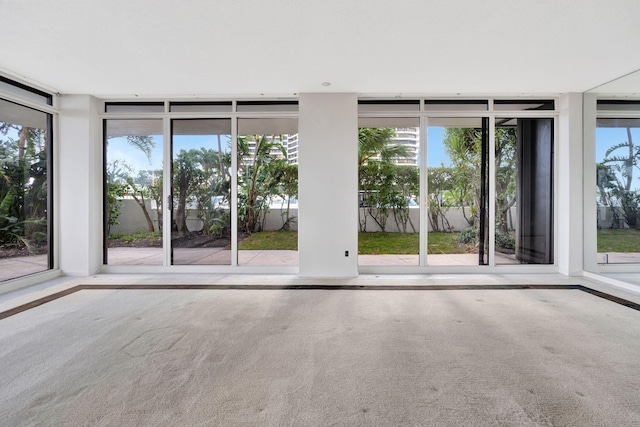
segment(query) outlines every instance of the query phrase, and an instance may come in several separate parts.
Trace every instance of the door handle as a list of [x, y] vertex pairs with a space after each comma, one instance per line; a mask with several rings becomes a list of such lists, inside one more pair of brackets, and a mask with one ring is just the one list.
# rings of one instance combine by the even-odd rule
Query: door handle
[[172, 195], [169, 195], [167, 199], [167, 208], [169, 211], [173, 211], [173, 199]]

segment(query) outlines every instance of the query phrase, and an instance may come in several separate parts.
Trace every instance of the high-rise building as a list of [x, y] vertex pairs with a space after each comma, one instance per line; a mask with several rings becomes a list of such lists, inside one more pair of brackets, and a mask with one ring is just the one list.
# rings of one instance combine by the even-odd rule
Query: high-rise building
[[418, 165], [419, 143], [420, 139], [419, 128], [415, 127], [405, 127], [401, 128], [395, 128], [396, 135], [393, 139], [392, 145], [408, 147], [410, 153], [409, 157], [394, 159], [393, 163], [400, 165]]

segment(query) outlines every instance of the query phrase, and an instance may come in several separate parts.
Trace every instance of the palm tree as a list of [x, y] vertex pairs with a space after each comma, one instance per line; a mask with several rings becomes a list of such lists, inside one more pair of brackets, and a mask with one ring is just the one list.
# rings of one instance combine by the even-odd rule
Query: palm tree
[[393, 139], [396, 135], [395, 129], [391, 128], [360, 128], [358, 139], [358, 167], [362, 166], [370, 160], [375, 158], [379, 158], [384, 162], [390, 162], [395, 159], [411, 157], [411, 153], [408, 147], [403, 145], [392, 145]]
[[[611, 190], [608, 195], [609, 201], [612, 197], [618, 199], [624, 215], [625, 221], [630, 228], [635, 229], [640, 228], [640, 196], [636, 191], [631, 189], [632, 185], [634, 169], [637, 167], [640, 159], [640, 147], [635, 146], [632, 136], [631, 128], [627, 127], [626, 130], [628, 140], [615, 145], [609, 148], [605, 153], [605, 157], [601, 163], [602, 166], [607, 168], [609, 173], [604, 174], [610, 180], [605, 186]], [[620, 149], [626, 152], [621, 155], [612, 155]]]
[[[278, 158], [271, 153], [277, 151], [282, 154], [282, 158], [286, 158], [286, 150], [283, 145], [278, 141], [282, 139], [275, 136], [263, 134], [264, 135], [253, 135], [238, 138], [238, 146], [239, 168], [243, 189], [245, 201], [244, 206], [240, 207], [242, 218], [242, 225], [245, 230], [250, 233], [256, 231], [262, 207], [259, 197], [264, 201], [265, 192], [270, 182], [267, 171], [267, 165]], [[256, 143], [252, 152], [249, 146], [250, 141]]]

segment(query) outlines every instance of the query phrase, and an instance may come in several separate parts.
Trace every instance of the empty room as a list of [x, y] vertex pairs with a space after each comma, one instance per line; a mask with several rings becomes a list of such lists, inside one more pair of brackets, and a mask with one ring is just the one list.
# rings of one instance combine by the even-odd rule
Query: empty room
[[0, 425], [195, 426], [220, 425], [640, 426], [640, 144], [640, 63], [632, 48], [640, 39], [640, 4], [631, 0], [514, 2], [510, 1], [262, 1], [142, 0], [33, 2], [0, 0], [0, 205]]

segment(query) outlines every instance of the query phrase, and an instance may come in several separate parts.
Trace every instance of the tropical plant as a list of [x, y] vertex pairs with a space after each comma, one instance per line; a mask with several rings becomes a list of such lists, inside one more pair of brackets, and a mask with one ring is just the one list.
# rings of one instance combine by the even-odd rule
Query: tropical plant
[[451, 168], [442, 166], [429, 168], [427, 173], [429, 193], [428, 206], [428, 217], [431, 227], [434, 232], [438, 232], [443, 231], [448, 232], [453, 231], [447, 219], [446, 214], [454, 202], [451, 196], [453, 185], [453, 174]]
[[177, 202], [175, 207], [174, 227], [178, 237], [184, 237], [188, 231], [186, 223], [188, 203], [193, 198], [193, 194], [198, 187], [204, 182], [205, 176], [204, 171], [201, 167], [199, 150], [192, 149], [188, 151], [184, 150], [180, 150], [175, 158], [173, 163], [174, 177], [174, 198], [177, 194]]
[[46, 130], [18, 125], [0, 121], [0, 245], [17, 245], [26, 247], [30, 253], [34, 253], [39, 243], [47, 241], [47, 210], [48, 198], [47, 175], [47, 143], [48, 135]]
[[392, 208], [397, 227], [404, 233], [408, 232], [407, 226], [410, 224], [412, 232], [417, 232], [416, 228], [411, 219], [409, 205], [410, 201], [416, 199], [419, 194], [419, 167], [406, 165], [408, 166], [396, 166], [396, 175], [397, 185], [394, 186], [396, 193], [393, 199], [394, 202]]
[[[496, 201], [496, 231], [506, 236], [510, 233], [509, 211], [516, 201], [516, 145], [517, 145], [515, 128], [509, 128], [501, 127], [495, 129], [495, 138], [496, 192]], [[499, 240], [496, 236], [496, 243], [499, 244]], [[504, 238], [502, 241], [507, 242]]]
[[640, 146], [635, 146], [631, 129], [626, 127], [627, 140], [612, 146], [605, 152], [605, 157], [599, 166], [599, 175], [598, 186], [601, 191], [601, 197], [614, 211], [618, 206], [622, 211], [627, 226], [632, 229], [640, 229], [640, 194], [632, 188], [634, 173], [634, 169], [640, 165]]
[[[476, 226], [479, 222], [480, 195], [482, 134], [480, 130], [469, 128], [446, 128], [443, 142], [446, 153], [451, 161], [451, 181], [450, 190], [455, 196], [469, 225]], [[467, 208], [472, 215], [467, 218]]]
[[371, 217], [381, 230], [385, 230], [390, 213], [394, 213], [396, 222], [404, 223], [404, 230], [409, 219], [408, 212], [408, 200], [397, 194], [397, 188], [402, 186], [397, 180], [397, 172], [393, 162], [399, 159], [411, 157], [411, 153], [408, 147], [403, 145], [396, 145], [392, 142], [396, 135], [396, 130], [392, 128], [381, 127], [379, 128], [360, 128], [358, 136], [358, 157], [360, 202], [359, 217], [359, 227], [361, 232], [366, 232], [367, 216]]
[[[134, 170], [124, 159], [115, 159], [107, 162], [106, 171], [107, 182], [105, 184], [106, 188], [107, 236], [110, 232], [111, 226], [117, 224], [117, 220], [120, 215], [121, 204], [125, 195], [131, 195], [141, 209], [146, 220], [148, 232], [152, 233], [155, 229], [146, 206], [145, 198], [153, 197], [146, 182], [148, 171], [140, 171], [137, 178], [133, 176]], [[128, 135], [125, 138], [128, 144], [144, 153], [151, 164], [151, 158], [152, 152], [156, 145], [153, 136]], [[108, 151], [108, 146], [109, 140], [116, 137], [110, 137], [106, 142]], [[161, 209], [162, 202], [157, 205]], [[161, 227], [161, 221], [159, 221], [159, 227]], [[160, 220], [160, 212], [158, 219]]]
[[381, 128], [359, 128], [358, 141], [358, 167], [362, 166], [372, 159], [379, 160], [385, 163], [390, 163], [398, 159], [411, 157], [411, 153], [408, 147], [403, 145], [393, 145], [393, 139], [396, 135], [395, 129], [383, 127]]
[[238, 218], [239, 226], [246, 232], [250, 233], [259, 231], [263, 228], [265, 216], [268, 209], [269, 196], [277, 194], [278, 183], [274, 174], [273, 165], [269, 165], [274, 162], [286, 162], [286, 151], [281, 142], [283, 136], [262, 134], [238, 137], [238, 167], [239, 171]]

